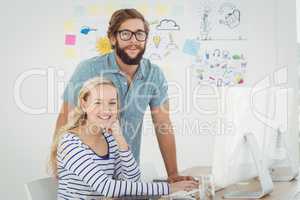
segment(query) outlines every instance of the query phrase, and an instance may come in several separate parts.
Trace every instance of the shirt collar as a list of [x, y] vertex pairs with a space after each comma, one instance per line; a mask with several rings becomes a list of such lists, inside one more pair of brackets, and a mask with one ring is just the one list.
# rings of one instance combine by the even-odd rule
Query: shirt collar
[[[115, 52], [113, 52], [109, 54], [109, 61], [110, 59], [112, 73], [121, 73], [121, 69], [120, 71], [119, 67], [116, 62], [116, 57]], [[143, 61], [142, 59], [138, 67], [137, 74], [137, 78], [139, 79], [143, 79], [145, 76], [145, 65]]]
[[120, 70], [118, 64], [117, 66], [116, 60], [115, 53], [113, 52], [109, 54], [109, 58], [110, 64], [111, 62], [110, 69], [111, 69], [113, 73], [119, 73]]

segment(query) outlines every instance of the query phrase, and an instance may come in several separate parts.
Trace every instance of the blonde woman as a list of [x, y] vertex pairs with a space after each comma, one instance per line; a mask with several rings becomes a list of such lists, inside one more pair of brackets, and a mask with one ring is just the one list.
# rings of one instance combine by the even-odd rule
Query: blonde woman
[[95, 199], [101, 197], [113, 197], [151, 195], [167, 195], [173, 192], [182, 190], [189, 191], [198, 187], [197, 181], [183, 181], [170, 184], [165, 182], [155, 183], [151, 183], [140, 182], [140, 170], [124, 137], [121, 130], [118, 118], [119, 103], [117, 90], [111, 81], [100, 77], [96, 77], [86, 81], [79, 93], [78, 100], [78, 104], [73, 111], [67, 124], [61, 128], [54, 138], [51, 153], [51, 164], [54, 174], [58, 179], [59, 184], [58, 191], [58, 199]]

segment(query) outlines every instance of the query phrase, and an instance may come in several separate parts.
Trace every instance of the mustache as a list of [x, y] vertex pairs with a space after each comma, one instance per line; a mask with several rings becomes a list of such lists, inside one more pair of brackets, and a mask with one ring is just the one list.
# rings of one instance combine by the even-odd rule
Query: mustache
[[133, 47], [134, 47], [139, 50], [143, 50], [143, 47], [142, 47], [138, 45], [128, 45], [123, 48], [124, 49], [129, 49]]

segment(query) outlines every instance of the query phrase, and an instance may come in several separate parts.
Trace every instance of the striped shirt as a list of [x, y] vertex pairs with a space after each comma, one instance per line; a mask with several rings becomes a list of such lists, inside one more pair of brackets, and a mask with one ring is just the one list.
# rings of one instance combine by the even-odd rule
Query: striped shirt
[[91, 148], [82, 142], [79, 137], [71, 133], [66, 133], [62, 138], [58, 146], [57, 154], [58, 176], [59, 180], [58, 193], [58, 199], [99, 199], [99, 197], [108, 197], [139, 196], [168, 195], [170, 192], [169, 184], [164, 182], [156, 183], [146, 183], [140, 181], [140, 170], [130, 150], [124, 151], [119, 151], [117, 144], [112, 135], [108, 133], [104, 133], [104, 136], [108, 145], [108, 156], [100, 156], [94, 152]]

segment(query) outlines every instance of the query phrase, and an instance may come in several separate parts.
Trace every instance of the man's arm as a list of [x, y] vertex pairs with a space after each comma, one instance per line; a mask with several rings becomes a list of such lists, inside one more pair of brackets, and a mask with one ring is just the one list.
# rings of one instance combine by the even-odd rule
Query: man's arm
[[193, 178], [189, 176], [180, 176], [178, 173], [176, 153], [176, 150], [175, 137], [172, 125], [169, 114], [169, 106], [168, 102], [159, 107], [151, 108], [151, 113], [159, 146], [164, 162], [167, 171], [168, 177], [168, 181], [170, 182], [174, 182], [186, 180], [193, 180]]
[[151, 108], [151, 112], [152, 118], [154, 124], [156, 135], [161, 153], [164, 161], [168, 176], [177, 175], [178, 173], [177, 164], [176, 153], [176, 149], [175, 138], [172, 126], [169, 115], [169, 105], [170, 104], [166, 103], [164, 105], [159, 107], [153, 108]]

